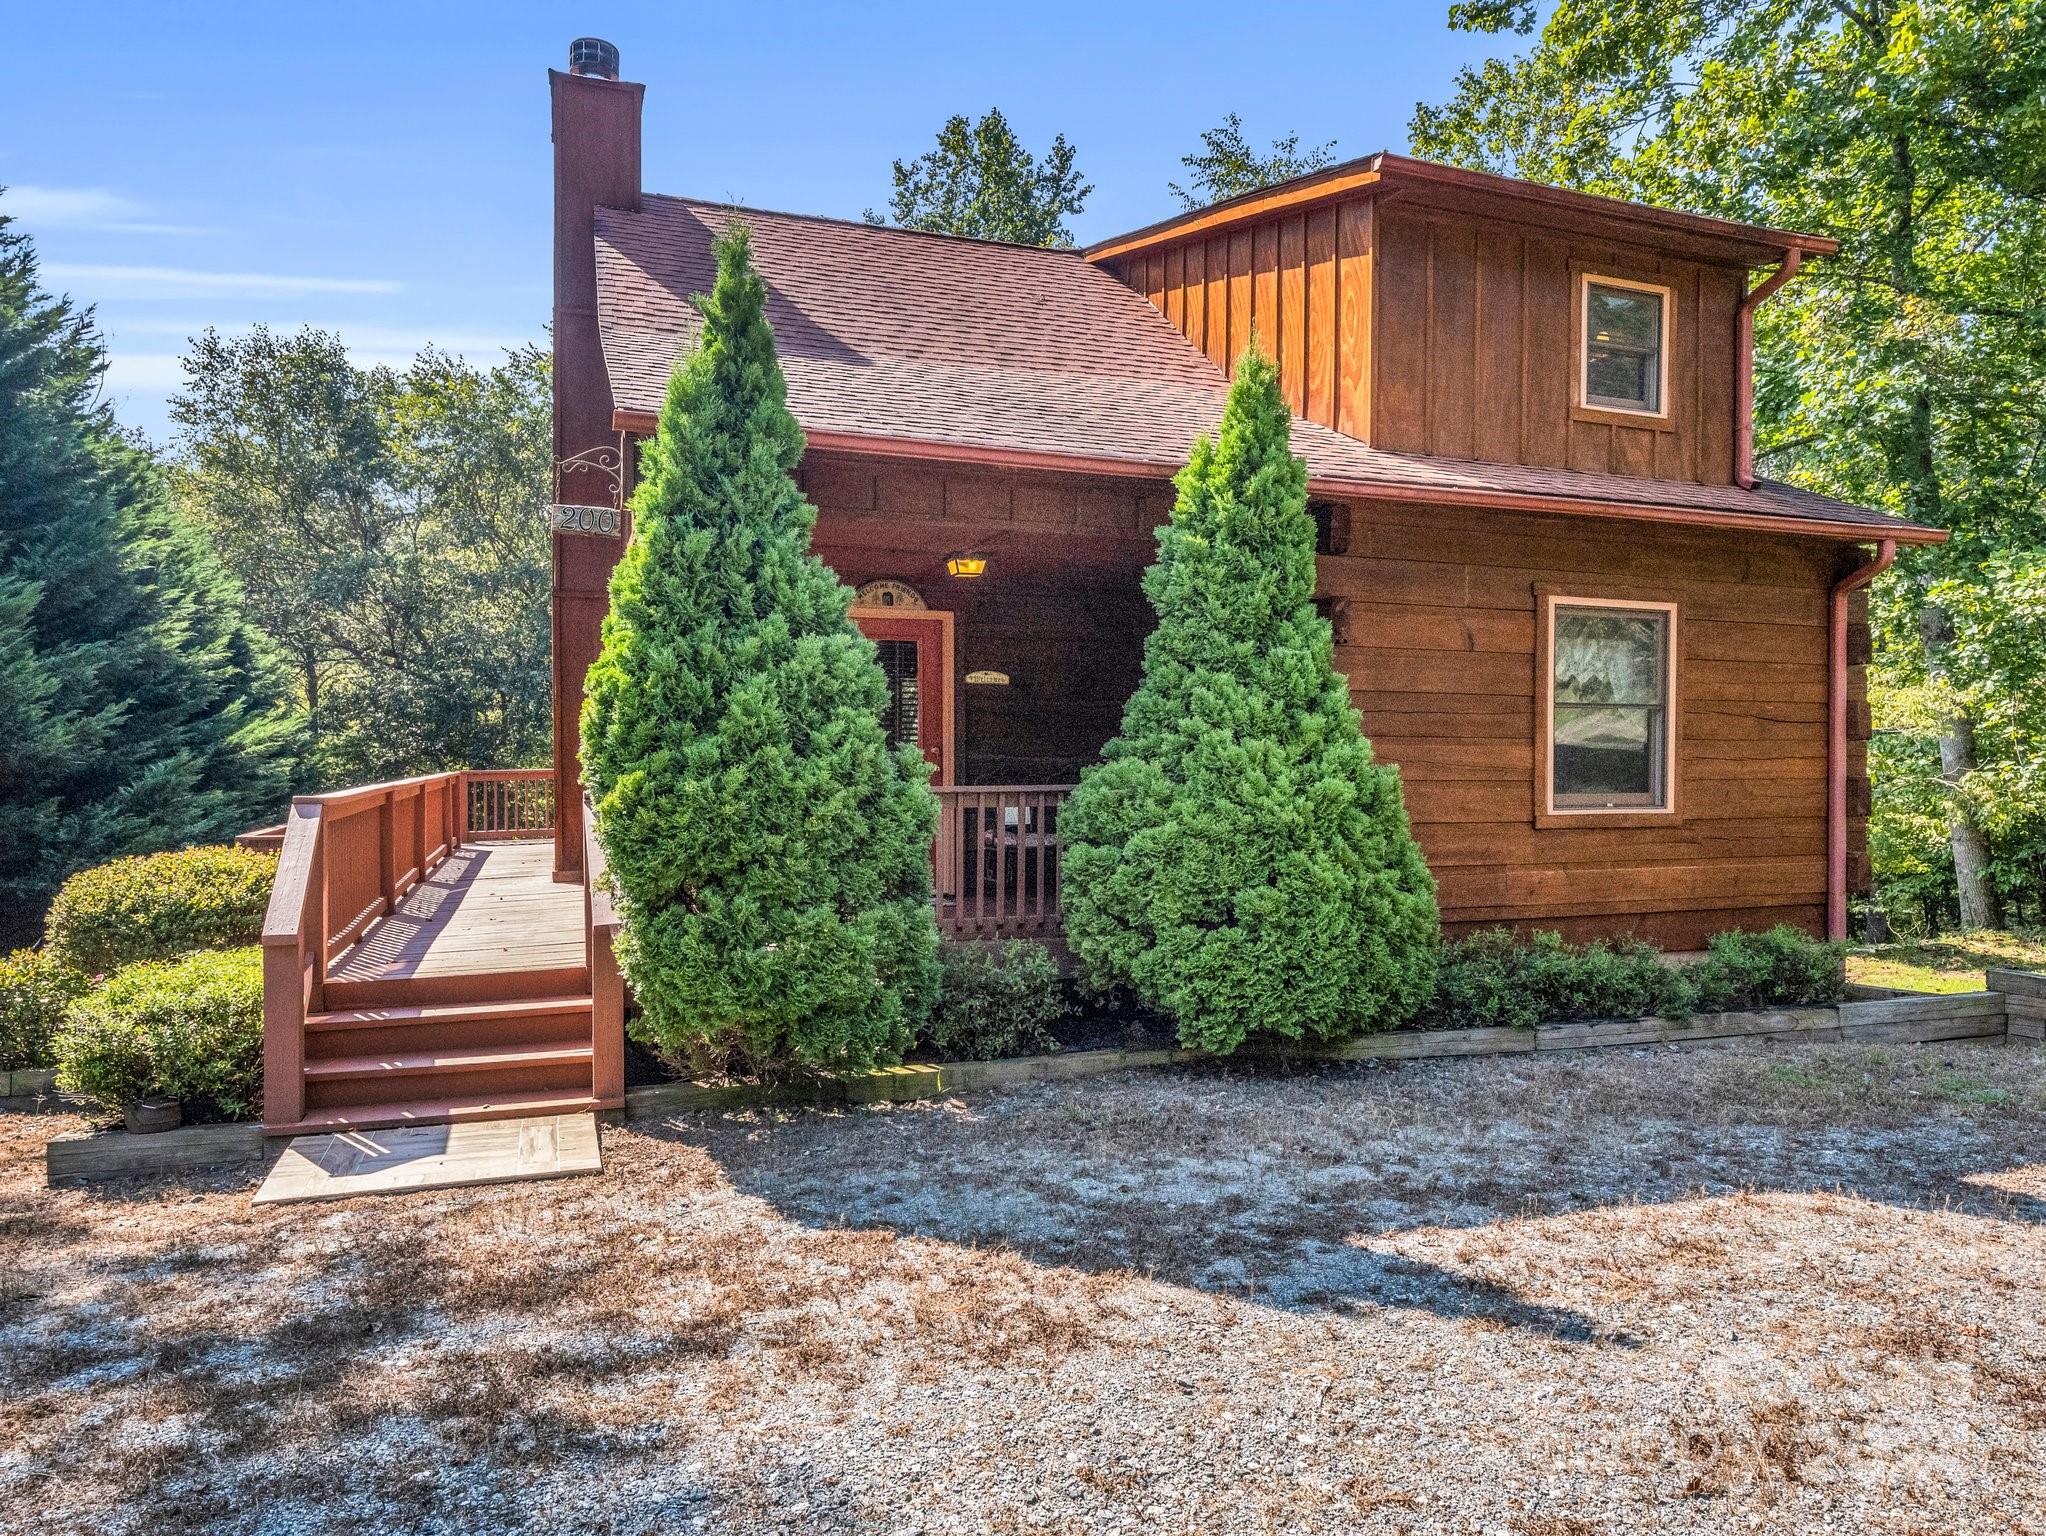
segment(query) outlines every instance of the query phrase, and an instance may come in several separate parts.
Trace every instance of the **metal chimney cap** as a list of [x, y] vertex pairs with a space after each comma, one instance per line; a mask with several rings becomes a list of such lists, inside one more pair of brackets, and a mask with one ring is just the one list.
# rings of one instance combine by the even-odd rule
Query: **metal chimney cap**
[[620, 58], [618, 47], [608, 41], [593, 37], [578, 37], [571, 42], [569, 53], [569, 72], [574, 75], [600, 78], [615, 81], [619, 78]]

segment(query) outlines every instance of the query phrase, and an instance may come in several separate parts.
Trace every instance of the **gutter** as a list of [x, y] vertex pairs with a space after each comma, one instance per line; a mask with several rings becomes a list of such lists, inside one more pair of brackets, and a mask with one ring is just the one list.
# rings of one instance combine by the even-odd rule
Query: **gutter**
[[1828, 861], [1827, 938], [1838, 941], [1847, 937], [1847, 841], [1848, 669], [1847, 630], [1851, 594], [1867, 586], [1894, 562], [1898, 541], [1885, 537], [1874, 556], [1841, 578], [1831, 589], [1829, 605], [1827, 851]]
[[1786, 246], [1782, 263], [1772, 275], [1743, 296], [1737, 314], [1734, 414], [1735, 440], [1734, 480], [1741, 488], [1751, 490], [1757, 485], [1753, 465], [1753, 327], [1755, 310], [1799, 271], [1804, 251], [1797, 245]]

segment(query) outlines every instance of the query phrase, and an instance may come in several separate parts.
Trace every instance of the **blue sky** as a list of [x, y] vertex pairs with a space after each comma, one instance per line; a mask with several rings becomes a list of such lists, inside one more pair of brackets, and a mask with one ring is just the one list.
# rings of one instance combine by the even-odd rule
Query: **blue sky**
[[36, 240], [49, 285], [96, 305], [114, 357], [107, 386], [122, 420], [162, 442], [185, 339], [204, 327], [322, 325], [339, 331], [360, 360], [403, 362], [428, 341], [484, 362], [543, 332], [548, 309], [550, 152], [544, 74], [578, 33], [606, 36], [621, 48], [624, 76], [647, 83], [645, 172], [648, 190], [721, 197], [758, 206], [853, 217], [886, 201], [891, 159], [921, 153], [946, 115], [1000, 106], [1034, 150], [1063, 130], [1097, 189], [1075, 227], [1084, 243], [1171, 212], [1166, 185], [1202, 131], [1235, 110], [1258, 142], [1295, 129], [1348, 155], [1402, 146], [1414, 101], [1446, 96], [1457, 68], [1505, 42], [1449, 32], [1446, 2], [1259, 5], [1042, 3], [1011, 9], [949, 4], [846, 6], [779, 4], [195, 5], [119, 2], [43, 8], [17, 36], [0, 111], [0, 203]]

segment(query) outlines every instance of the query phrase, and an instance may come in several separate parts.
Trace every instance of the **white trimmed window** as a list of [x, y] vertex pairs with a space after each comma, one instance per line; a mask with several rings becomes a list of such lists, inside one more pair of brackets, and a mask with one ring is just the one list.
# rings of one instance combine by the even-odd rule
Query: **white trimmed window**
[[1579, 309], [1582, 321], [1578, 403], [1583, 409], [1660, 417], [1667, 416], [1670, 300], [1671, 290], [1660, 285], [1584, 272], [1580, 274]]
[[1676, 607], [1673, 603], [1554, 596], [1544, 602], [1546, 652], [1542, 775], [1547, 813], [1666, 813], [1674, 809]]

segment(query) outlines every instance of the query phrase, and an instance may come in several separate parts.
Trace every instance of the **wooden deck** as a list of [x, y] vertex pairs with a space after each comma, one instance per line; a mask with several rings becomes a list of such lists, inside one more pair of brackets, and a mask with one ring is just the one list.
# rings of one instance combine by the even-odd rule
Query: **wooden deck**
[[552, 843], [546, 839], [466, 845], [450, 855], [401, 901], [393, 913], [375, 922], [360, 940], [334, 959], [327, 973], [330, 981], [344, 984], [571, 970], [586, 963], [582, 886], [557, 883], [552, 879]]

